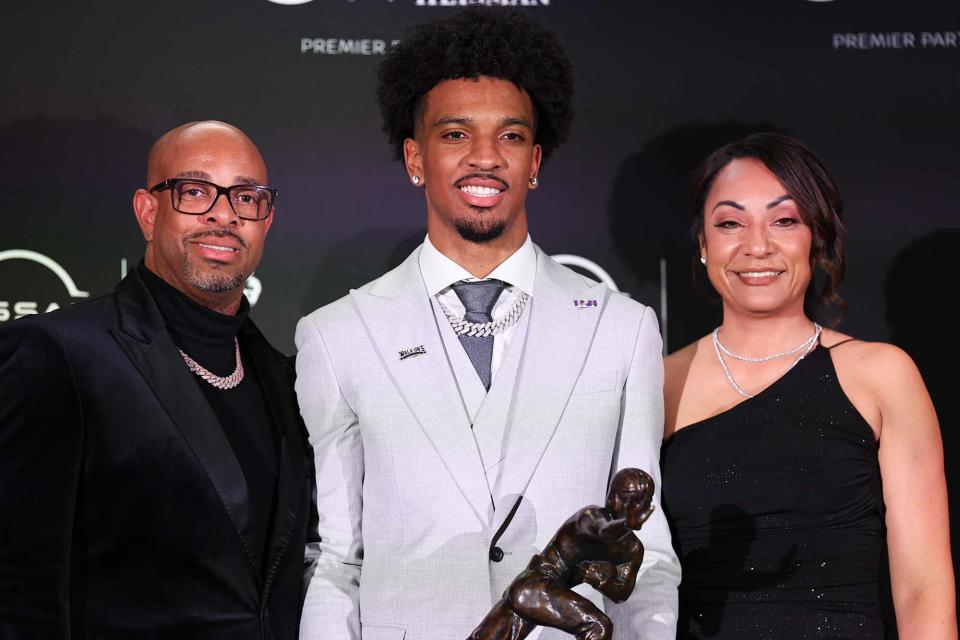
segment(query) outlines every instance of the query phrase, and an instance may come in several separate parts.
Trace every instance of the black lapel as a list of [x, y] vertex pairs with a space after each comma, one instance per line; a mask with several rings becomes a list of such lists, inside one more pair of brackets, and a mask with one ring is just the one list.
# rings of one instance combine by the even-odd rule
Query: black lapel
[[258, 564], [248, 545], [251, 530], [247, 485], [239, 463], [222, 428], [166, 330], [164, 321], [150, 293], [135, 269], [117, 285], [114, 295], [118, 323], [111, 333], [149, 384], [160, 403], [189, 445], [220, 498], [243, 543], [253, 574]]
[[238, 338], [246, 351], [253, 360], [262, 389], [268, 412], [279, 435], [279, 459], [277, 471], [277, 487], [275, 517], [271, 528], [270, 551], [265, 576], [269, 582], [288, 543], [298, 516], [303, 495], [306, 445], [306, 430], [300, 415], [294, 388], [295, 373], [292, 360], [275, 351], [249, 318], [241, 328]]

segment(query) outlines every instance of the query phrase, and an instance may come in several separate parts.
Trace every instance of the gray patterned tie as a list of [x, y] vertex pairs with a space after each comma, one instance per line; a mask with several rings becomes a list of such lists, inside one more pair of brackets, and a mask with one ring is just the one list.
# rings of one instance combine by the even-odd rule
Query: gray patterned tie
[[[482, 281], [462, 281], [454, 283], [451, 287], [466, 309], [464, 320], [475, 323], [492, 322], [491, 312], [506, 284], [498, 280], [484, 280]], [[489, 390], [491, 382], [491, 364], [494, 339], [493, 335], [484, 337], [460, 335], [459, 339], [486, 389]]]

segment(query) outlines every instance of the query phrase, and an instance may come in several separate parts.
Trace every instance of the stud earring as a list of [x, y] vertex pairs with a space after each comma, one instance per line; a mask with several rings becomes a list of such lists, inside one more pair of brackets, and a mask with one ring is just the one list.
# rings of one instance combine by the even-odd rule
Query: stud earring
[[705, 256], [701, 256], [700, 258], [700, 262], [705, 266], [707, 261]]
[[418, 186], [421, 182], [421, 178], [415, 175], [410, 178], [411, 183], [415, 186]]
[[535, 175], [529, 179], [529, 183], [531, 187], [536, 187], [539, 183], [538, 179]]
[[148, 232], [144, 234], [145, 240], [150, 241], [152, 240], [153, 236], [152, 232]]

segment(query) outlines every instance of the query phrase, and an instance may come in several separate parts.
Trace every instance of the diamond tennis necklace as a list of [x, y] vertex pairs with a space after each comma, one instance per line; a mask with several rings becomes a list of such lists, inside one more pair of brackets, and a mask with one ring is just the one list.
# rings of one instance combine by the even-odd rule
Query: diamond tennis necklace
[[760, 357], [750, 357], [737, 354], [732, 352], [721, 343], [718, 336], [719, 326], [713, 331], [713, 339], [716, 346], [726, 355], [738, 360], [747, 362], [758, 363], [766, 362], [799, 352], [809, 348], [811, 344], [817, 340], [822, 332], [822, 328], [818, 323], [814, 323], [814, 333], [797, 346], [791, 349]]
[[822, 332], [822, 327], [814, 322], [814, 334], [798, 346], [789, 350], [757, 358], [752, 358], [732, 353], [721, 344], [718, 337], [719, 327], [712, 332], [712, 340], [718, 360], [731, 386], [742, 396], [748, 399], [756, 397], [745, 391], [735, 380], [723, 357], [726, 354], [736, 359], [748, 362], [757, 363], [765, 362], [796, 353], [801, 352], [787, 370], [791, 369], [813, 350]]

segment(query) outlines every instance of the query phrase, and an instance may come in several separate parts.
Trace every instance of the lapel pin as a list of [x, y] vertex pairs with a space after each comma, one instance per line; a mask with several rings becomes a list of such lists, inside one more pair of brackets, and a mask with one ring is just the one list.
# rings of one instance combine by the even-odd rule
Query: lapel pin
[[399, 359], [402, 361], [408, 358], [423, 354], [426, 354], [426, 350], [423, 344], [409, 349], [399, 350]]
[[596, 299], [589, 299], [585, 300], [581, 299], [575, 299], [573, 302], [576, 309], [584, 309], [594, 307], [598, 307], [598, 303]]

